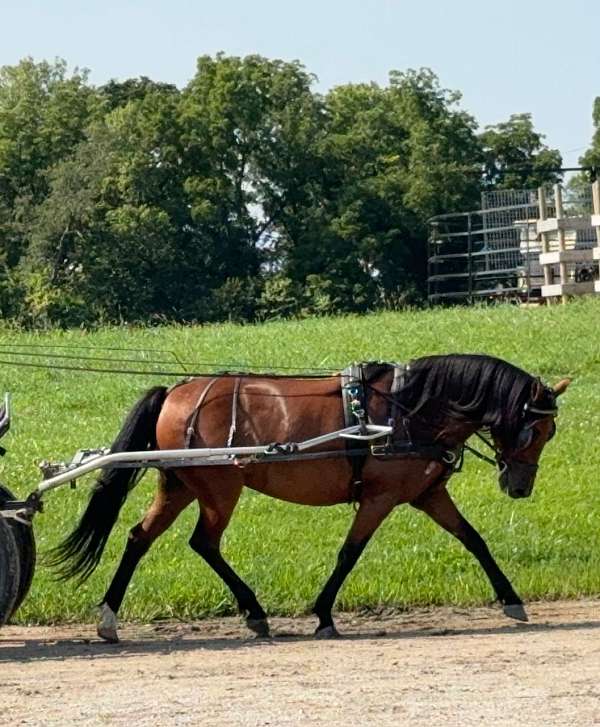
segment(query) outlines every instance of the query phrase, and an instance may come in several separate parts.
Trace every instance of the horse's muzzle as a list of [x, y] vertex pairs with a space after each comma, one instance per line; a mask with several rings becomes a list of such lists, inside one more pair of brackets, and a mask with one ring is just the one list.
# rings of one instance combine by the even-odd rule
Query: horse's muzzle
[[504, 491], [512, 498], [518, 499], [529, 497], [532, 492], [538, 467], [538, 465], [516, 460], [508, 461], [501, 470], [499, 478], [500, 487]]

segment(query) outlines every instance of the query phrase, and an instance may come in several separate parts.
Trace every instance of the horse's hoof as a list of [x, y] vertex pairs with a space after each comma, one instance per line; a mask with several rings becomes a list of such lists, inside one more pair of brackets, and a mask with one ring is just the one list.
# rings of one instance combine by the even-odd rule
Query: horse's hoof
[[108, 605], [105, 603], [100, 606], [100, 620], [98, 624], [97, 631], [98, 636], [109, 643], [118, 643], [119, 641], [117, 630], [118, 625], [116, 615]]
[[341, 638], [341, 636], [334, 626], [330, 625], [322, 628], [318, 628], [315, 632], [315, 639], [337, 639]]
[[524, 607], [522, 604], [508, 604], [503, 606], [503, 611], [506, 616], [513, 619], [524, 622], [528, 622], [528, 617]]
[[270, 638], [270, 632], [268, 620], [266, 618], [258, 619], [246, 618], [246, 624], [249, 629], [256, 634], [257, 637], [262, 638]]
[[97, 631], [98, 636], [108, 643], [114, 644], [119, 643], [119, 638], [116, 629], [103, 628], [100, 626], [98, 626]]

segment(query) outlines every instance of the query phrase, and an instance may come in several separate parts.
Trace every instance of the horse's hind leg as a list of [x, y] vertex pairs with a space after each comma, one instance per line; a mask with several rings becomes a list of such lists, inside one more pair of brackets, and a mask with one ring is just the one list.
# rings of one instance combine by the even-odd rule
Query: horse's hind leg
[[366, 498], [361, 501], [349, 533], [343, 545], [338, 554], [337, 563], [331, 575], [317, 599], [312, 611], [319, 617], [319, 623], [315, 633], [317, 638], [334, 638], [338, 636], [332, 617], [332, 610], [337, 594], [345, 579], [352, 569], [375, 531], [395, 506], [395, 502], [388, 493], [375, 498]]
[[140, 560], [154, 542], [173, 522], [184, 508], [193, 500], [194, 496], [173, 473], [162, 473], [158, 492], [148, 512], [142, 521], [131, 529], [121, 561], [101, 604], [101, 618], [98, 628], [98, 636], [114, 644], [118, 641], [116, 616], [125, 594], [126, 589]]
[[[220, 543], [222, 535], [229, 522], [232, 513], [239, 498], [241, 487], [233, 491], [228, 488], [223, 487], [220, 498], [200, 499], [201, 511], [199, 520], [189, 542], [191, 546], [221, 578], [230, 589], [236, 599], [240, 612], [245, 614], [247, 627], [263, 638], [269, 636], [269, 627], [266, 614], [257, 599], [255, 594], [244, 581], [240, 578], [222, 556], [220, 549]], [[227, 492], [229, 497], [224, 496]]]
[[489, 579], [496, 593], [498, 599], [503, 605], [504, 612], [507, 616], [522, 621], [528, 620], [522, 601], [514, 590], [511, 584], [494, 559], [482, 537], [478, 533], [462, 515], [451, 498], [444, 486], [428, 492], [411, 504], [429, 515], [433, 520], [463, 543], [466, 548], [476, 557]]

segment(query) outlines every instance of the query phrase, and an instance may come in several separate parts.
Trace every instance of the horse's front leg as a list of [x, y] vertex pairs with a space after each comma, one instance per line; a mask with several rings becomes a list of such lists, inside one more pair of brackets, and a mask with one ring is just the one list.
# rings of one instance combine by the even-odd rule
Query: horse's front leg
[[462, 515], [451, 498], [445, 487], [440, 487], [425, 493], [411, 503], [415, 507], [425, 512], [438, 524], [457, 538], [476, 557], [489, 579], [496, 593], [498, 599], [503, 605], [503, 612], [509, 617], [522, 621], [528, 620], [522, 601], [514, 590], [511, 584], [494, 559], [482, 537], [478, 533]]
[[389, 492], [375, 497], [362, 499], [348, 535], [338, 554], [337, 563], [332, 573], [316, 601], [312, 611], [319, 617], [319, 623], [315, 633], [317, 638], [334, 638], [338, 636], [332, 617], [332, 610], [338, 591], [360, 556], [372, 535], [397, 503]]

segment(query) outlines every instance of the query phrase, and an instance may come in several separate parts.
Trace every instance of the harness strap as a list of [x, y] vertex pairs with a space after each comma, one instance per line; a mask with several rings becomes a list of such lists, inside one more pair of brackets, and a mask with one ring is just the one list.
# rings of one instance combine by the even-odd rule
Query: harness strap
[[391, 403], [390, 417], [394, 422], [398, 411], [398, 402], [396, 394], [405, 386], [406, 382], [407, 374], [410, 368], [410, 364], [394, 364], [393, 378], [389, 394], [393, 397]]
[[237, 413], [239, 393], [241, 382], [241, 377], [236, 377], [234, 387], [232, 401], [232, 405], [231, 424], [226, 446], [231, 447], [233, 443], [234, 436], [237, 428]]
[[[395, 428], [398, 414], [405, 409], [400, 406], [397, 394], [406, 384], [410, 368], [410, 364], [394, 364], [394, 370], [392, 382], [389, 393], [386, 398], [390, 403], [390, 411], [388, 423], [393, 428]], [[408, 418], [403, 415], [401, 420], [404, 438], [409, 444], [411, 441], [411, 437]], [[393, 447], [394, 431], [388, 437], [388, 445]]]
[[205, 401], [208, 393], [212, 387], [219, 379], [219, 376], [211, 379], [200, 395], [195, 407], [190, 417], [186, 431], [185, 448], [190, 448], [191, 442], [194, 435], [201, 408]]

